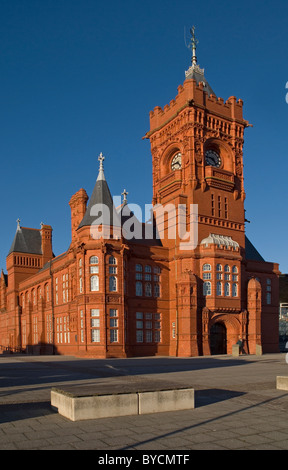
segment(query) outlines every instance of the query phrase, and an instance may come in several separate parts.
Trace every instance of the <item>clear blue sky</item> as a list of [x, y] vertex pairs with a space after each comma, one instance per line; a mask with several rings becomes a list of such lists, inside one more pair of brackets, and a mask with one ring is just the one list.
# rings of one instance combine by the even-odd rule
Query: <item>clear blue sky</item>
[[0, 267], [6, 268], [6, 258], [16, 230], [16, 219], [20, 217], [22, 226], [40, 228], [40, 222], [53, 225], [53, 245], [56, 256], [66, 250], [70, 243], [70, 197], [83, 186], [91, 194], [98, 172], [98, 155], [102, 151], [105, 156], [105, 172], [112, 194], [118, 195], [126, 188], [131, 202], [143, 205], [151, 202], [152, 188], [150, 143], [142, 138], [149, 129], [149, 112], [157, 105], [162, 107], [177, 95], [177, 88], [185, 79], [184, 73], [190, 65], [190, 51], [185, 46], [184, 31], [195, 25], [199, 43], [197, 51], [198, 64], [205, 69], [206, 78], [217, 95], [225, 99], [232, 95], [244, 100], [244, 117], [255, 127], [245, 130], [244, 161], [247, 217], [251, 222], [247, 227], [247, 234], [265, 260], [279, 262], [282, 272], [288, 272], [287, 235], [288, 231], [287, 208], [288, 152], [287, 148], [288, 106], [285, 100], [288, 77], [288, 1], [251, 1], [147, 0], [143, 1], [121, 0], [0, 0], [0, 141], [1, 171], [0, 175], [1, 203]]

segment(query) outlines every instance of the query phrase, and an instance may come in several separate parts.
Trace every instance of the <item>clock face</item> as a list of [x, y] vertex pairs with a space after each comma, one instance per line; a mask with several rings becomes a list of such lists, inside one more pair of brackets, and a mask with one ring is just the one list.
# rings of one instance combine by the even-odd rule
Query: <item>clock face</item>
[[173, 158], [171, 164], [171, 168], [173, 171], [176, 170], [181, 169], [182, 165], [182, 162], [181, 153], [177, 153]]
[[221, 160], [220, 157], [216, 151], [212, 150], [207, 150], [205, 154], [205, 160], [207, 165], [212, 166], [219, 168], [221, 164]]

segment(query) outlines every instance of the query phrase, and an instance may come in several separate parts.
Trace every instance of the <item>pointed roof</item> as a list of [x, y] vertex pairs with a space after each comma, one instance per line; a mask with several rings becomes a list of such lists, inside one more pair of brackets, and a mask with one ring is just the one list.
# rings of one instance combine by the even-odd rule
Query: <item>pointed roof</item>
[[20, 226], [20, 221], [18, 218], [17, 223], [17, 227], [15, 236], [10, 249], [8, 255], [13, 252], [35, 254], [42, 255], [42, 241], [41, 230], [36, 229], [24, 228]]
[[216, 95], [206, 79], [204, 75], [204, 69], [201, 69], [197, 63], [196, 51], [196, 47], [199, 41], [196, 39], [195, 34], [195, 27], [193, 26], [190, 31], [191, 35], [191, 41], [192, 57], [191, 61], [192, 65], [189, 67], [188, 71], [185, 72], [185, 75], [186, 79], [194, 79], [196, 82], [198, 86], [200, 82], [204, 84], [204, 91], [208, 92], [208, 96], [213, 95], [217, 96]]
[[113, 225], [120, 226], [119, 220], [108, 185], [106, 179], [105, 179], [103, 163], [105, 158], [101, 152], [98, 158], [100, 164], [98, 176], [92, 193], [84, 216], [78, 228], [86, 226], [92, 226], [97, 221], [97, 217], [101, 217], [101, 222], [105, 225]]

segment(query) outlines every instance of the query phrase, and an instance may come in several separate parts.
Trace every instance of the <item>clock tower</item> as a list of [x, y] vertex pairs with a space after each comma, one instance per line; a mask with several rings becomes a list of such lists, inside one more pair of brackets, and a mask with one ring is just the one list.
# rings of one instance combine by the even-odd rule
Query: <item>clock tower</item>
[[163, 245], [169, 249], [171, 281], [170, 300], [170, 309], [171, 322], [177, 326], [177, 342], [171, 344], [170, 353], [188, 356], [213, 353], [213, 335], [215, 330], [219, 338], [221, 328], [223, 332], [223, 346], [219, 345], [219, 339], [215, 348], [231, 351], [232, 346], [241, 337], [248, 349], [248, 334], [252, 335], [252, 331], [248, 332], [246, 294], [243, 286], [246, 281], [245, 264], [245, 217], [244, 204], [245, 196], [243, 176], [243, 141], [244, 130], [249, 124], [243, 117], [243, 101], [232, 96], [225, 100], [217, 96], [206, 79], [202, 68], [197, 64], [194, 26], [191, 31], [192, 64], [185, 73], [185, 82], [178, 87], [178, 95], [162, 108], [157, 106], [150, 113], [150, 130], [145, 136], [150, 139], [153, 165], [153, 205], [167, 207], [183, 205], [186, 209], [186, 228], [190, 226], [190, 206], [198, 207], [197, 225], [198, 233], [198, 242], [193, 250], [182, 250], [179, 236], [173, 239], [168, 233], [172, 223], [177, 227], [177, 215], [169, 219], [169, 214], [161, 221], [157, 220], [159, 233]]

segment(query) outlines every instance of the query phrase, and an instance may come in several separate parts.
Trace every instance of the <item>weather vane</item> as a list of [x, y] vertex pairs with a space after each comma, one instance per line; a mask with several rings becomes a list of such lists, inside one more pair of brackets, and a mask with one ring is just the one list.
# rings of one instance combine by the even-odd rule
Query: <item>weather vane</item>
[[196, 48], [199, 42], [196, 38], [195, 33], [195, 26], [193, 26], [190, 30], [191, 35], [191, 39], [192, 57], [192, 65], [197, 65]]

